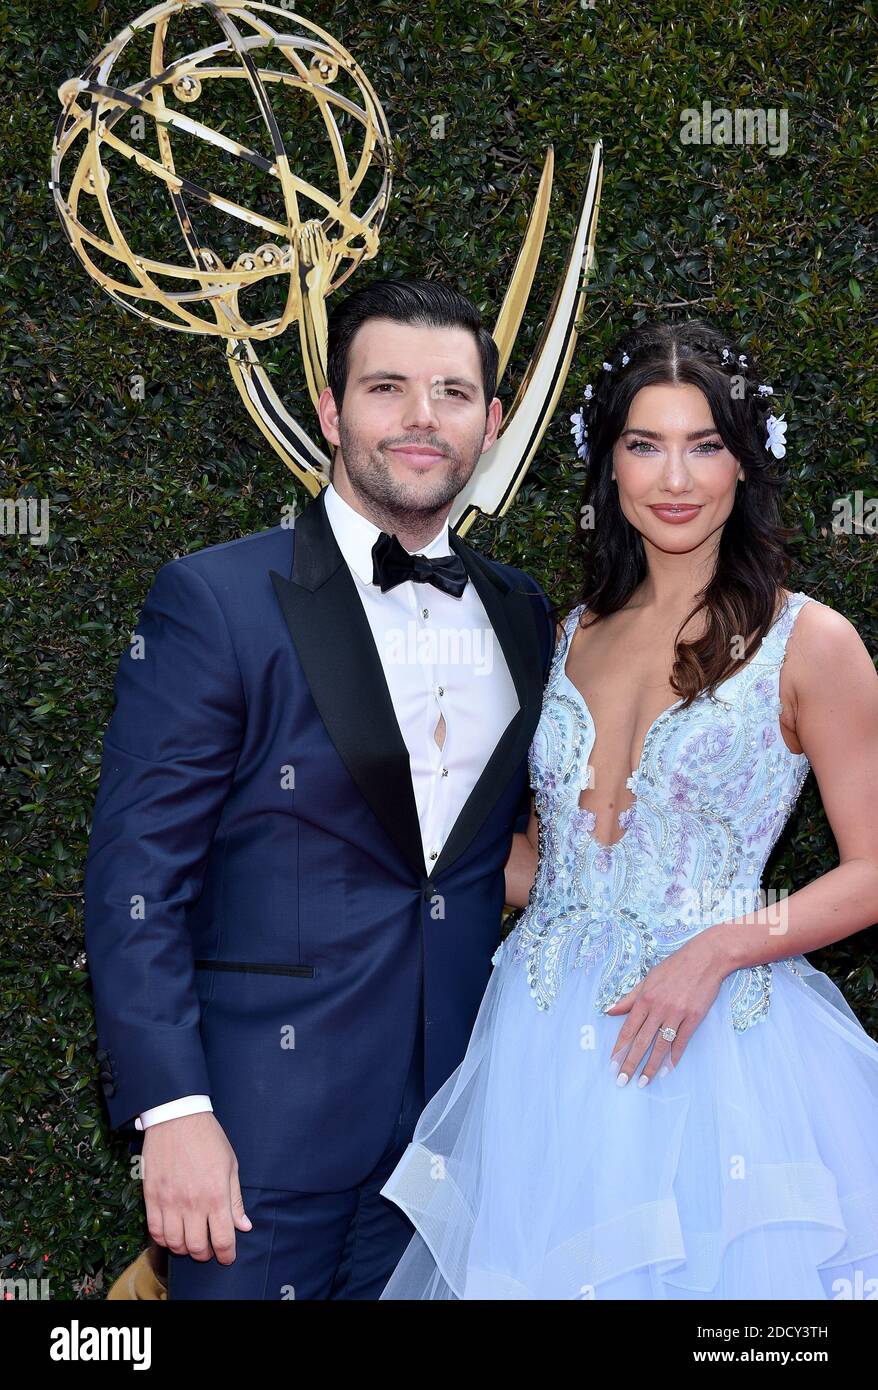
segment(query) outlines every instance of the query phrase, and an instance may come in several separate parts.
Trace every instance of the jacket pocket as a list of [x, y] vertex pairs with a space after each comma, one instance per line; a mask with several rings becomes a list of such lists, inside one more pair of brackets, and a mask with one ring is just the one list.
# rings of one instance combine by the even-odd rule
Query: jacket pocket
[[223, 960], [195, 959], [194, 964], [196, 969], [203, 969], [217, 971], [234, 971], [298, 976], [312, 978], [315, 974], [315, 967], [308, 965], [299, 964], [238, 962]]

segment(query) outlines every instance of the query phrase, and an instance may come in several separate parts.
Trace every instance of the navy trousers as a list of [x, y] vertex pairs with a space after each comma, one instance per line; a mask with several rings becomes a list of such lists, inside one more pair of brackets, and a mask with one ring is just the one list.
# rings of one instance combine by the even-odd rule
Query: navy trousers
[[404, 1152], [425, 1103], [423, 1080], [423, 1002], [413, 1054], [396, 1124], [382, 1158], [364, 1182], [351, 1190], [323, 1193], [287, 1191], [242, 1186], [244, 1209], [253, 1224], [251, 1231], [235, 1231], [236, 1258], [229, 1266], [168, 1251], [168, 1298], [213, 1300], [378, 1299], [415, 1230], [397, 1206], [379, 1193]]

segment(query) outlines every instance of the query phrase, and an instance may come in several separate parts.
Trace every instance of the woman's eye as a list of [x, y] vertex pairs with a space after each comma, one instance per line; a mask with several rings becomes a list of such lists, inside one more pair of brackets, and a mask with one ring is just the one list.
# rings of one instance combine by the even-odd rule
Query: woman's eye
[[[721, 442], [713, 441], [703, 441], [696, 446], [698, 451], [702, 451], [710, 454], [714, 454], [723, 450], [724, 446]], [[636, 440], [628, 446], [631, 452], [640, 453], [655, 448], [650, 441], [642, 440]]]

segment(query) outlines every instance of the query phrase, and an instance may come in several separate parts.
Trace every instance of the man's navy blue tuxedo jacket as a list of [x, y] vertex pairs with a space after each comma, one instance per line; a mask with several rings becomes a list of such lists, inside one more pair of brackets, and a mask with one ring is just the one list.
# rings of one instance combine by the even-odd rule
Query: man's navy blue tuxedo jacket
[[95, 1000], [101, 1078], [112, 1127], [133, 1130], [137, 1113], [182, 1095], [206, 1092], [237, 1156], [242, 1185], [301, 1191], [332, 1191], [356, 1186], [378, 1162], [396, 1122], [423, 996], [425, 1098], [430, 1099], [463, 1058], [500, 937], [505, 872], [513, 828], [525, 829], [529, 804], [527, 751], [537, 723], [555, 635], [546, 596], [529, 575], [481, 556], [451, 531], [450, 542], [480, 595], [514, 681], [521, 708], [501, 737], [433, 866], [425, 865], [408, 757], [362, 602], [330, 528], [321, 492], [289, 528], [275, 528], [170, 561], [158, 571], [115, 681], [116, 706], [107, 730], [86, 868], [86, 947]]

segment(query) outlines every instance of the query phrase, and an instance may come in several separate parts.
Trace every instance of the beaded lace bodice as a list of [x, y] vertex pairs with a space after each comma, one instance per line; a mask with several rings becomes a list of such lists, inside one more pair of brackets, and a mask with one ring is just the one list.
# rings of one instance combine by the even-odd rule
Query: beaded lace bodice
[[[653, 966], [706, 926], [759, 908], [762, 871], [800, 793], [810, 766], [805, 754], [792, 754], [780, 734], [780, 670], [795, 617], [810, 596], [792, 593], [754, 655], [708, 696], [703, 692], [684, 710], [681, 699], [659, 715], [647, 731], [640, 763], [627, 782], [636, 800], [618, 815], [623, 837], [608, 847], [593, 839], [594, 813], [579, 806], [596, 731], [585, 700], [564, 671], [569, 644], [584, 604], [567, 615], [548, 677], [540, 720], [530, 749], [529, 766], [539, 824], [539, 863], [525, 912], [493, 958], [525, 963], [532, 996], [541, 1010], [550, 1007], [570, 969], [601, 970], [596, 1006], [604, 1010], [630, 991]], [[733, 1026], [741, 1032], [769, 1013], [772, 965], [765, 964], [735, 971], [729, 978]], [[796, 971], [791, 959], [777, 962]]]

